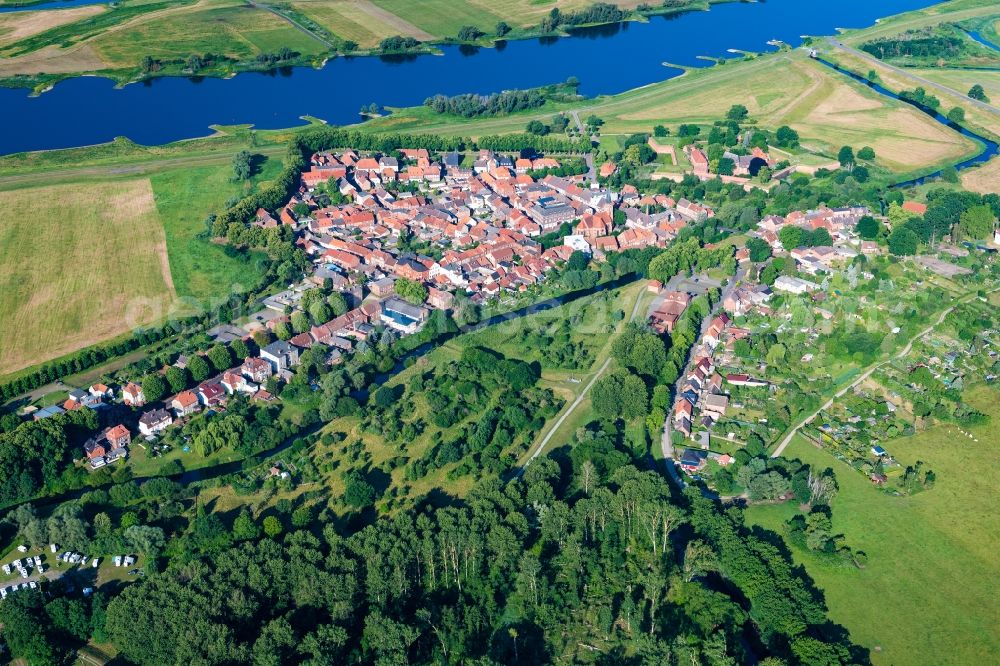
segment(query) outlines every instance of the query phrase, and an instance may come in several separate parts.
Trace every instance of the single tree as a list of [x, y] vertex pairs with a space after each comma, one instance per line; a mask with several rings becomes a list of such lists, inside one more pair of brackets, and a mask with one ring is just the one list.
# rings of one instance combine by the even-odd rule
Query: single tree
[[201, 382], [209, 378], [212, 372], [208, 362], [200, 355], [193, 355], [188, 361], [187, 368], [195, 382]]
[[252, 154], [248, 151], [244, 150], [238, 152], [234, 157], [232, 162], [233, 176], [233, 181], [244, 181], [249, 180], [252, 175]]
[[219, 373], [229, 369], [234, 364], [232, 353], [229, 348], [221, 344], [216, 344], [207, 352], [207, 356], [215, 370]]
[[979, 84], [974, 84], [970, 89], [968, 93], [968, 97], [982, 102], [989, 103], [989, 99], [986, 95], [983, 87]]
[[849, 146], [843, 146], [838, 153], [838, 161], [842, 167], [848, 167], [854, 164], [855, 160], [853, 149]]
[[145, 398], [148, 402], [154, 402], [160, 400], [167, 392], [167, 383], [161, 375], [157, 373], [151, 373], [143, 378], [141, 382], [142, 391]]
[[278, 518], [272, 515], [265, 518], [263, 522], [263, 530], [266, 536], [273, 539], [279, 535], [280, 535], [283, 530], [282, 524]]
[[190, 381], [188, 370], [174, 366], [169, 366], [166, 371], [165, 376], [172, 392], [176, 393], [184, 390], [188, 385]]

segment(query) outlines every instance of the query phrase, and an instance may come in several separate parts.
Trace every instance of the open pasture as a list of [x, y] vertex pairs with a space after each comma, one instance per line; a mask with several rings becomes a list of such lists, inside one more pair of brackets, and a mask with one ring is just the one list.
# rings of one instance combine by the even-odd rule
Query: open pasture
[[0, 246], [4, 259], [0, 266], [0, 335], [0, 374], [5, 374], [115, 336], [157, 319], [174, 298], [164, 233], [156, 213], [152, 188], [148, 179], [44, 186], [0, 192], [0, 205], [6, 213], [0, 227]]

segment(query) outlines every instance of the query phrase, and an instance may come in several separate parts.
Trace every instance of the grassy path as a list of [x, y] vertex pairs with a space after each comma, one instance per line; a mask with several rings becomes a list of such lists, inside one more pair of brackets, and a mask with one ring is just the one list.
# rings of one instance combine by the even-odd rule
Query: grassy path
[[[571, 416], [584, 400], [596, 382], [606, 371], [611, 363], [610, 349], [613, 338], [609, 338], [608, 342], [601, 351], [600, 356], [606, 356], [605, 360], [574, 401], [570, 404], [553, 424], [545, 435], [539, 442], [526, 461], [519, 468], [517, 476], [523, 473], [524, 469], [544, 452], [548, 444], [566, 420]], [[631, 314], [628, 319], [623, 321], [627, 323], [635, 321], [644, 299], [645, 289], [637, 294]]]
[[[959, 305], [974, 297], [977, 293], [973, 292], [962, 297], [953, 305], [942, 311], [935, 322], [911, 338], [904, 347], [895, 355], [871, 365], [859, 376], [852, 382], [838, 391], [814, 412], [796, 425], [786, 436], [771, 455], [772, 459], [780, 456], [802, 427], [808, 424], [823, 411], [830, 408], [835, 401], [864, 381], [879, 368], [895, 359], [904, 358], [910, 351], [914, 343], [931, 332], [944, 321], [947, 316]], [[994, 289], [988, 293], [994, 293], [1000, 289]]]

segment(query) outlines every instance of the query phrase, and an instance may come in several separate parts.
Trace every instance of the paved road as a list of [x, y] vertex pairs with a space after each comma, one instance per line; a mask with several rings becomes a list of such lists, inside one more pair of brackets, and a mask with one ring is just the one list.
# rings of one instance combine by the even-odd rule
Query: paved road
[[[661, 450], [667, 472], [672, 480], [682, 489], [687, 485], [678, 471], [674, 459], [674, 449], [671, 438], [671, 427], [673, 408], [667, 413], [661, 437]], [[737, 269], [735, 277], [731, 279], [723, 290], [717, 303], [710, 314], [703, 319], [698, 338], [699, 341], [708, 328], [712, 320], [722, 308], [722, 303], [745, 278], [750, 266], [742, 266]], [[674, 387], [675, 400], [687, 374], [687, 365], [679, 375]]]
[[268, 5], [248, 0], [248, 6], [265, 10], [285, 21], [301, 32], [324, 44], [332, 50], [336, 51], [338, 47], [324, 37], [302, 25], [289, 16], [278, 10]]
[[[935, 322], [911, 338], [904, 347], [896, 355], [871, 366], [855, 380], [840, 390], [831, 398], [814, 412], [793, 428], [781, 442], [772, 454], [772, 458], [779, 457], [799, 430], [818, 416], [821, 412], [830, 408], [835, 401], [866, 380], [876, 370], [894, 359], [903, 358], [910, 352], [914, 343], [928, 334], [941, 324], [947, 316], [960, 304], [976, 296], [974, 293], [962, 298], [941, 313]], [[989, 294], [998, 290], [994, 288]]]
[[[604, 374], [613, 359], [609, 356], [569, 407], [555, 422], [537, 446], [523, 466], [516, 472], [519, 477], [528, 465], [542, 454], [551, 439], [565, 421], [576, 409], [582, 402], [596, 382]], [[642, 297], [644, 292], [640, 292], [635, 301], [629, 321], [635, 321], [638, 314], [640, 305], [643, 301]]]
[[867, 53], [849, 46], [831, 37], [826, 40], [836, 48], [867, 61], [886, 68], [899, 75], [920, 83], [924, 87], [932, 88], [947, 94], [962, 97], [964, 101], [996, 115], [1000, 115], [1000, 109], [988, 103], [969, 98], [964, 93], [919, 76], [905, 69], [891, 65]]

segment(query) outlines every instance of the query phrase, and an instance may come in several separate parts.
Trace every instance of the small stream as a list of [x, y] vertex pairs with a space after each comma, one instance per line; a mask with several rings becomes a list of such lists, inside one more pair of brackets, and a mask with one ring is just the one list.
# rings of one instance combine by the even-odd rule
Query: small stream
[[[954, 165], [955, 169], [959, 171], [985, 163], [997, 155], [1000, 150], [997, 142], [950, 121], [943, 114], [910, 100], [905, 99], [881, 85], [817, 56], [815, 60], [847, 76], [880, 94], [911, 105], [923, 112], [938, 122], [976, 142], [982, 146], [982, 150], [977, 154]], [[921, 185], [933, 179], [940, 177], [942, 170], [938, 170], [910, 180], [895, 183], [892, 187], [903, 188]]]
[[995, 51], [1000, 51], [1000, 46], [988, 40], [977, 31], [965, 30], [964, 32], [974, 41], [985, 47]]

